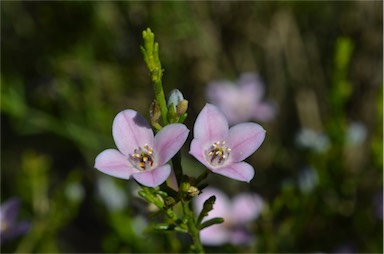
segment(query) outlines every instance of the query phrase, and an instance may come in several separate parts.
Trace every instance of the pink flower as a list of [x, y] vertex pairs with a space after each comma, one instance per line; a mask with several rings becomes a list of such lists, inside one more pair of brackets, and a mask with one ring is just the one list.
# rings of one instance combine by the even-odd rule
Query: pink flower
[[133, 110], [124, 110], [115, 117], [112, 128], [113, 137], [118, 150], [114, 149], [108, 149], [102, 152], [96, 157], [95, 164], [95, 168], [104, 173], [123, 179], [128, 179], [132, 176], [135, 180], [143, 185], [150, 187], [156, 187], [165, 181], [171, 173], [171, 167], [166, 163], [179, 151], [186, 140], [189, 132], [185, 125], [181, 124], [173, 124], [165, 126], [155, 137], [149, 123], [137, 112]]
[[243, 193], [236, 195], [231, 201], [225, 193], [215, 188], [207, 187], [198, 197], [194, 199], [194, 203], [195, 211], [199, 213], [202, 210], [205, 200], [212, 196], [216, 196], [216, 201], [213, 207], [213, 209], [203, 221], [205, 221], [216, 217], [220, 217], [224, 218], [224, 223], [211, 226], [203, 229], [200, 234], [202, 243], [206, 245], [221, 245], [225, 243], [240, 244], [248, 244], [253, 238], [248, 229], [247, 226], [260, 215], [263, 207], [263, 201], [261, 197], [254, 193]]
[[250, 120], [263, 121], [270, 121], [275, 115], [275, 108], [271, 103], [262, 101], [264, 93], [265, 93], [263, 85], [258, 75], [254, 73], [243, 73], [240, 77], [236, 85], [229, 81], [215, 81], [209, 84], [206, 92], [208, 101], [219, 107], [227, 118], [230, 125]]
[[265, 130], [258, 124], [249, 122], [237, 124], [229, 129], [227, 120], [217, 107], [207, 103], [198, 116], [194, 126], [194, 138], [191, 144], [190, 153], [210, 170], [215, 173], [223, 175], [227, 177], [242, 181], [249, 182], [254, 176], [254, 170], [251, 165], [242, 161], [256, 151], [262, 143], [265, 137]]

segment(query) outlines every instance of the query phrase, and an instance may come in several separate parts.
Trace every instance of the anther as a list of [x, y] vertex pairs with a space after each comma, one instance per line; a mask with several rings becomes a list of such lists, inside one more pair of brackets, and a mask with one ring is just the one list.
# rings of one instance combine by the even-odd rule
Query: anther
[[230, 148], [226, 147], [226, 143], [225, 141], [219, 142], [221, 141], [217, 141], [212, 144], [210, 148], [206, 153], [207, 159], [211, 164], [215, 166], [223, 164], [229, 157], [231, 150]]
[[152, 167], [154, 162], [153, 157], [153, 149], [147, 144], [145, 144], [142, 149], [140, 146], [139, 148], [135, 149], [133, 154], [131, 154], [131, 159], [133, 163], [141, 169], [144, 170], [148, 169]]

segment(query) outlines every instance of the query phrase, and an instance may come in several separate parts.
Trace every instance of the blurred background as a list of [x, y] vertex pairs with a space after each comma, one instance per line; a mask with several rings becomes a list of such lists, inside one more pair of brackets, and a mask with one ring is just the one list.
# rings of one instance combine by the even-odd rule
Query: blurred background
[[[207, 182], [232, 197], [243, 192], [257, 193], [264, 199], [264, 208], [261, 216], [248, 225], [253, 237], [249, 245], [226, 244], [206, 247], [208, 252], [383, 252], [383, 246], [383, 156], [383, 1], [301, 2], [289, 1], [221, 2], [141, 2], [137, 1], [57, 2], [6, 1], [1, 3], [1, 198], [2, 207], [11, 197], [20, 200], [17, 222], [26, 221], [31, 225], [28, 230], [1, 242], [2, 252], [183, 252], [189, 240], [182, 236], [156, 234], [146, 229], [151, 220], [146, 203], [137, 196], [137, 184], [107, 176], [93, 168], [95, 157], [106, 148], [115, 148], [110, 129], [114, 116], [123, 109], [135, 109], [148, 118], [148, 110], [154, 96], [149, 76], [139, 48], [142, 43], [142, 31], [150, 26], [160, 45], [160, 57], [165, 70], [163, 81], [165, 94], [177, 87], [189, 102], [188, 117], [185, 123], [191, 131], [197, 115], [207, 101], [206, 90], [209, 83], [218, 79], [236, 82], [242, 73], [257, 72], [266, 88], [262, 99], [275, 104], [276, 114], [267, 122], [259, 122], [267, 131], [266, 139], [258, 151], [246, 160], [255, 167], [255, 178], [248, 184], [216, 175], [209, 176]], [[190, 175], [198, 175], [205, 169], [188, 153], [191, 134], [183, 150], [183, 166]]]

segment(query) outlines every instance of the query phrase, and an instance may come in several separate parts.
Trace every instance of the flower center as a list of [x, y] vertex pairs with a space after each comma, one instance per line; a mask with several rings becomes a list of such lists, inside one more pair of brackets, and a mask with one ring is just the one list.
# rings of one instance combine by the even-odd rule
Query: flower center
[[140, 169], [145, 170], [150, 169], [153, 165], [154, 161], [153, 156], [153, 149], [146, 144], [145, 144], [143, 148], [141, 147], [138, 148], [133, 151], [135, 152], [130, 155], [130, 158], [136, 166]]
[[222, 165], [229, 157], [231, 150], [228, 146], [227, 148], [226, 145], [225, 141], [219, 142], [221, 141], [216, 141], [218, 142], [213, 143], [206, 153], [207, 160], [209, 161], [211, 165], [215, 166]]

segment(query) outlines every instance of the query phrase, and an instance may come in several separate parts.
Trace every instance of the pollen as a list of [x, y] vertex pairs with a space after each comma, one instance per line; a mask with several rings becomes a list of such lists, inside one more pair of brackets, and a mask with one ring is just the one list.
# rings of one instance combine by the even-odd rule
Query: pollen
[[229, 158], [231, 150], [230, 148], [226, 146], [226, 142], [224, 141], [218, 141], [214, 143], [213, 143], [206, 153], [207, 160], [209, 161], [211, 165], [216, 166], [221, 165]]
[[131, 154], [130, 158], [131, 160], [138, 169], [145, 170], [149, 169], [153, 166], [154, 162], [153, 153], [153, 149], [147, 144], [146, 143], [143, 147], [139, 147], [133, 151], [135, 152]]

